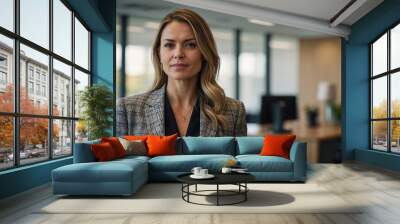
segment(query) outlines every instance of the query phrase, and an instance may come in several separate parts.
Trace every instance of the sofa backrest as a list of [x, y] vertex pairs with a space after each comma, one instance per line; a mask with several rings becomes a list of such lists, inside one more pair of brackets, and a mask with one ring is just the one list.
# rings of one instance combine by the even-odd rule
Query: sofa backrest
[[183, 137], [178, 140], [177, 145], [177, 154], [191, 154], [189, 155], [198, 154], [218, 154], [235, 155], [235, 144], [234, 137]]
[[244, 137], [236, 137], [236, 155], [251, 154], [258, 154], [260, 153], [263, 146], [264, 138], [265, 137], [253, 136], [248, 136]]
[[94, 144], [99, 144], [100, 142], [99, 138], [98, 140], [88, 141], [80, 143], [75, 143], [74, 148], [73, 159], [73, 163], [74, 163], [95, 162], [96, 160], [91, 150], [91, 145]]

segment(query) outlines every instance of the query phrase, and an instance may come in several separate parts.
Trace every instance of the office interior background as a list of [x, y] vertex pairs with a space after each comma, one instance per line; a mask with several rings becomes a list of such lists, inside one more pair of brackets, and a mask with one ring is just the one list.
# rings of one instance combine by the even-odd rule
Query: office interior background
[[[159, 21], [169, 12], [177, 8], [190, 6], [164, 1], [119, 0], [115, 1], [98, 1], [93, 5], [85, 1], [63, 0], [1, 0], [0, 15], [0, 171], [5, 179], [17, 177], [23, 179], [16, 170], [22, 168], [31, 169], [31, 165], [46, 166], [51, 162], [70, 163], [74, 143], [87, 140], [87, 131], [79, 119], [79, 91], [93, 83], [107, 83], [115, 92], [117, 98], [149, 90], [153, 77], [149, 52]], [[205, 18], [211, 26], [221, 58], [219, 81], [227, 96], [242, 100], [247, 108], [250, 134], [260, 133], [256, 124], [259, 120], [262, 94], [297, 96], [298, 124], [307, 128], [306, 108], [318, 107], [320, 126], [332, 122], [346, 131], [340, 136], [345, 137], [345, 143], [334, 146], [345, 151], [344, 158], [362, 160], [383, 166], [393, 167], [398, 158], [399, 148], [399, 91], [395, 88], [399, 82], [399, 21], [391, 9], [398, 9], [397, 0], [384, 1], [373, 1], [364, 13], [343, 23], [352, 27], [352, 33], [345, 35], [313, 31], [257, 21], [250, 22], [247, 18], [196, 8], [192, 8]], [[328, 20], [343, 6], [331, 1], [330, 12], [314, 10], [310, 12], [300, 10], [297, 6], [283, 5], [281, 9], [304, 14], [299, 16]], [[340, 105], [343, 116], [341, 122], [331, 118], [327, 119], [325, 111], [327, 101], [333, 101], [335, 105]], [[50, 176], [42, 176], [32, 186], [48, 181]], [[20, 191], [10, 185], [7, 195]], [[48, 174], [50, 168], [44, 168]], [[20, 188], [28, 189], [29, 185]]]

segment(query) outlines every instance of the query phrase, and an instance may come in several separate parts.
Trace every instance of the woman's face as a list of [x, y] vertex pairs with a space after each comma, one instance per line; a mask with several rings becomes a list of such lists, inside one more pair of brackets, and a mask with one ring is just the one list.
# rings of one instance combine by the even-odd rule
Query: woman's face
[[202, 63], [202, 55], [198, 46], [191, 28], [187, 23], [174, 21], [166, 25], [161, 35], [160, 50], [159, 52], [163, 70], [167, 75], [170, 78], [177, 80], [186, 80], [195, 77], [200, 72]]

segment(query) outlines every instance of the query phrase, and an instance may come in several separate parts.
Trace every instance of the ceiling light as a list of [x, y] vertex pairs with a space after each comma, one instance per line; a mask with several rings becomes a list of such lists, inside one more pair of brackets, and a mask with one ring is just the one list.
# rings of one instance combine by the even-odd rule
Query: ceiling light
[[267, 26], [271, 26], [269, 27], [276, 25], [272, 23], [267, 21], [258, 20], [256, 19], [252, 19], [248, 18], [248, 22], [260, 25]]

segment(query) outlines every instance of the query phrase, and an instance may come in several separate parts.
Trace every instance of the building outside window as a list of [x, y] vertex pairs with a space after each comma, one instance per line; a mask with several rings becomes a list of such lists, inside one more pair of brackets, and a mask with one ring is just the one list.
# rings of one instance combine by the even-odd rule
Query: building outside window
[[370, 83], [371, 107], [370, 122], [371, 140], [370, 144], [372, 149], [394, 153], [400, 153], [400, 73], [400, 23], [384, 33], [370, 44], [371, 66]]
[[[73, 80], [73, 71], [88, 80], [91, 74], [90, 67], [90, 32], [85, 24], [65, 5], [66, 1], [56, 0], [51, 0], [51, 5], [49, 0], [37, 0], [35, 1], [19, 1], [19, 12], [10, 11], [14, 21], [19, 21], [17, 29], [11, 28], [0, 22], [0, 26], [8, 30], [7, 33], [0, 28], [0, 83], [5, 83], [12, 88], [0, 90], [0, 122], [2, 126], [0, 133], [0, 171], [28, 164], [36, 163], [55, 158], [72, 155], [72, 147], [77, 135], [81, 141], [87, 139], [85, 126], [76, 128], [79, 114], [74, 114], [71, 107], [66, 109], [57, 106], [56, 101], [52, 108], [53, 113], [49, 114], [50, 98], [57, 99], [60, 88], [57, 84], [57, 79], [61, 79], [70, 86], [78, 82], [82, 88], [89, 85], [89, 81], [84, 83], [79, 80]], [[73, 101], [79, 101], [78, 91], [72, 92], [71, 88], [64, 88], [62, 93], [65, 98], [63, 102], [67, 105], [73, 105]], [[20, 74], [16, 74], [20, 84], [19, 88], [15, 88], [13, 81], [14, 66], [19, 66]], [[50, 78], [53, 77], [54, 88], [47, 94]], [[62, 63], [53, 58], [53, 53], [63, 58]], [[20, 60], [16, 62], [12, 60], [15, 52]], [[18, 134], [13, 133], [14, 125], [18, 125]], [[16, 104], [20, 110], [17, 114], [13, 109]], [[19, 52], [15, 51], [14, 43], [18, 44]], [[33, 132], [39, 133], [34, 139], [31, 133]], [[54, 52], [49, 48], [52, 41]], [[12, 9], [12, 4], [5, 8]], [[48, 28], [51, 23], [53, 25], [52, 29]], [[75, 55], [74, 63], [71, 55]], [[20, 96], [15, 100], [14, 95]], [[11, 31], [16, 35], [9, 35]], [[44, 13], [37, 14], [38, 10]], [[62, 119], [58, 118], [62, 113]], [[13, 154], [16, 149], [17, 155]], [[53, 74], [48, 73], [53, 70]], [[19, 90], [19, 94], [14, 93]], [[15, 141], [19, 145], [14, 145]], [[17, 161], [15, 157], [20, 157]], [[49, 63], [51, 59], [53, 63]]]

